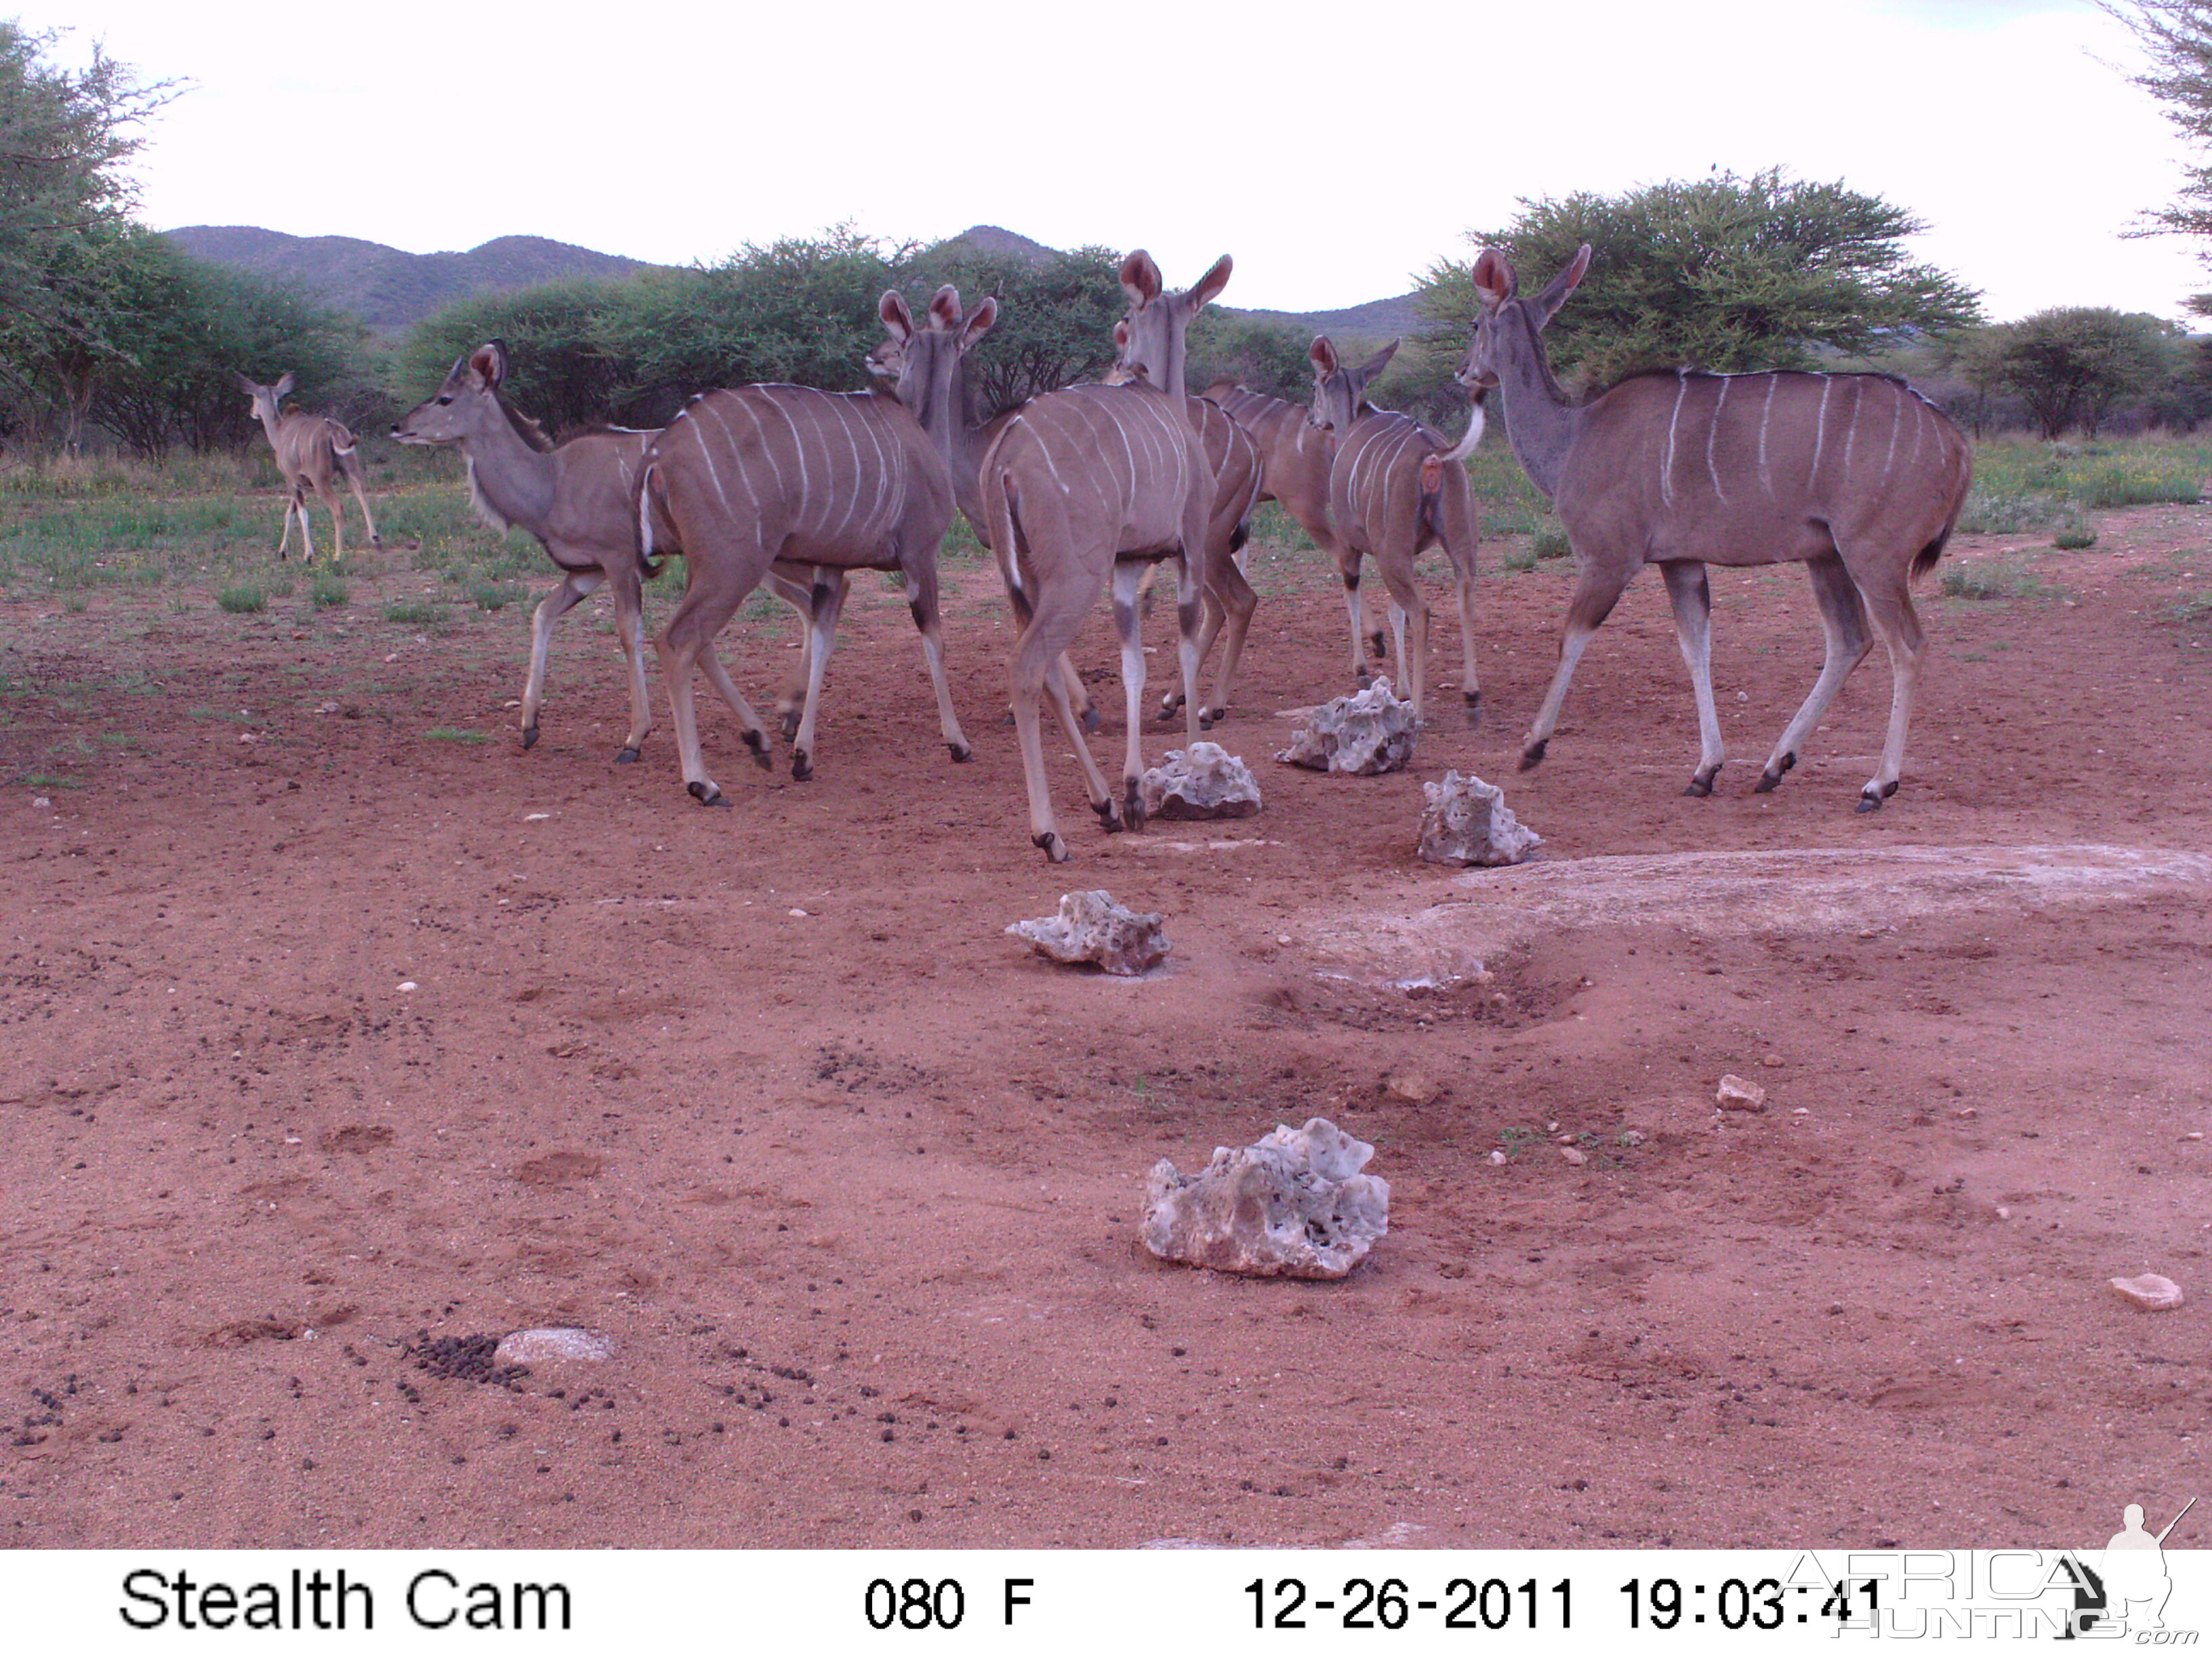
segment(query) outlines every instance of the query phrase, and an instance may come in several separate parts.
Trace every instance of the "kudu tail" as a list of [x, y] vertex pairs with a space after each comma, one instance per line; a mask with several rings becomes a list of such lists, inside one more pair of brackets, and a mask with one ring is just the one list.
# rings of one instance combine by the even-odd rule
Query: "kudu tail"
[[1424, 495], [1433, 494], [1440, 485], [1444, 465], [1461, 464], [1472, 453], [1480, 441], [1486, 427], [1486, 414], [1481, 402], [1478, 400], [1472, 404], [1469, 424], [1460, 443], [1448, 453], [1425, 457], [1421, 465], [1421, 485]]
[[[655, 493], [659, 480], [657, 468], [649, 463], [641, 471], [638, 487], [638, 542], [642, 575], [647, 580], [658, 577], [665, 565], [667, 554], [660, 553], [657, 557], [654, 529]], [[665, 514], [665, 501], [664, 493], [658, 500]]]
[[1021, 554], [1024, 546], [1021, 533], [1018, 494], [1012, 477], [1002, 477], [991, 507], [991, 538], [1012, 604], [1022, 622], [1026, 623], [1030, 608], [1021, 575]]

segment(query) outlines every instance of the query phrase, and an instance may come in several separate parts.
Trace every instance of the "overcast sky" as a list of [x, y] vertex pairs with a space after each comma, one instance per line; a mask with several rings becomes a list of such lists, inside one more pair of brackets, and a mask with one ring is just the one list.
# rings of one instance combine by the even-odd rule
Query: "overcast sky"
[[1237, 260], [1227, 303], [1297, 310], [1334, 307], [1406, 291], [1416, 273], [1530, 198], [1771, 166], [1881, 195], [1927, 222], [1915, 252], [1980, 289], [1997, 319], [2058, 304], [2107, 304], [2170, 316], [2212, 279], [2186, 240], [2123, 239], [2139, 213], [2172, 199], [2185, 152], [2157, 106], [2125, 78], [2141, 62], [2127, 33], [2084, 0], [1835, 0], [1787, 9], [1764, 0], [1498, 4], [1484, 0], [1370, 0], [1320, 9], [1206, 0], [1116, 8], [916, 8], [866, 3], [422, 4], [333, 7], [239, 0], [202, 9], [165, 0], [40, 0], [21, 13], [27, 27], [73, 28], [64, 57], [97, 40], [145, 76], [191, 82], [158, 120], [139, 162], [143, 216], [154, 226], [252, 224], [301, 235], [347, 234], [424, 252], [530, 233], [665, 264], [718, 259], [741, 245], [848, 221], [872, 234], [927, 240], [993, 222], [1054, 246], [1148, 246], [1180, 285], [1226, 250]]

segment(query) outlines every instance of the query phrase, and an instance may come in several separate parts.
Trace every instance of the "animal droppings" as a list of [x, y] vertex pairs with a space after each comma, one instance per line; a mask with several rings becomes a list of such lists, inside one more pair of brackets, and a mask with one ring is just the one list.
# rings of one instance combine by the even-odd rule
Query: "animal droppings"
[[1159, 765], [1146, 770], [1139, 783], [1147, 816], [1165, 820], [1186, 820], [1244, 817], [1261, 810], [1260, 787], [1244, 762], [1214, 742], [1199, 741], [1185, 749], [1169, 750]]
[[1246, 1149], [1218, 1147], [1206, 1169], [1186, 1178], [1164, 1158], [1150, 1171], [1140, 1237], [1146, 1249], [1159, 1259], [1247, 1275], [1334, 1279], [1347, 1276], [1386, 1231], [1390, 1188], [1385, 1180], [1360, 1172], [1375, 1150], [1317, 1116], [1298, 1130], [1284, 1125]]
[[532, 1365], [567, 1362], [599, 1362], [613, 1358], [616, 1349], [612, 1339], [599, 1332], [578, 1328], [538, 1328], [516, 1331], [507, 1335], [498, 1343], [495, 1358], [500, 1365]]
[[2115, 1292], [2136, 1306], [2148, 1311], [2172, 1310], [2182, 1306], [2186, 1298], [2180, 1286], [2172, 1280], [2156, 1273], [2145, 1273], [2131, 1278], [2115, 1278], [2108, 1281]]
[[1389, 678], [1383, 677], [1357, 695], [1336, 698], [1308, 712], [1308, 724], [1294, 732], [1290, 748], [1278, 753], [1278, 760], [1313, 769], [1350, 775], [1377, 775], [1402, 769], [1411, 759], [1417, 726], [1412, 703], [1396, 698]]
[[1066, 964], [1095, 963], [1109, 975], [1139, 976], [1164, 962], [1170, 948], [1158, 914], [1138, 914], [1119, 904], [1106, 891], [1097, 890], [1062, 895], [1057, 915], [1015, 922], [1006, 928], [1006, 933], [1024, 939], [1039, 954]]
[[1764, 1087], [1733, 1074], [1725, 1074], [1719, 1079], [1715, 1102], [1720, 1109], [1756, 1113], [1765, 1110], [1767, 1094]]
[[1502, 866], [1525, 861], [1542, 843], [1542, 837], [1522, 825], [1504, 802], [1503, 790], [1477, 777], [1448, 770], [1442, 781], [1423, 784], [1426, 803], [1421, 823], [1418, 853], [1423, 860], [1455, 866]]

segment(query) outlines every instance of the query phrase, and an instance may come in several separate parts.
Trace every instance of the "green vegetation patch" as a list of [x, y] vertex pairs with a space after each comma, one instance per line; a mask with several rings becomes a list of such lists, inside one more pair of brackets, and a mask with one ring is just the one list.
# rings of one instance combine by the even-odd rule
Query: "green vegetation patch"
[[405, 625], [416, 626], [434, 624], [442, 621], [445, 614], [443, 606], [434, 603], [420, 602], [398, 602], [384, 606], [383, 616], [387, 622]]
[[250, 614], [262, 612], [266, 607], [268, 596], [262, 587], [252, 583], [223, 587], [216, 593], [217, 604], [223, 611], [236, 614]]
[[431, 729], [425, 733], [426, 738], [433, 740], [468, 744], [481, 744], [491, 741], [489, 734], [476, 730], [441, 726]]

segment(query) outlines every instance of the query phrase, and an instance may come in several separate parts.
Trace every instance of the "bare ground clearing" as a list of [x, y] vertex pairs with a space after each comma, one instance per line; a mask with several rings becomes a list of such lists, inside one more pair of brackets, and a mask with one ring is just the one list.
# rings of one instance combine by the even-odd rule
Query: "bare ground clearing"
[[[1341, 690], [1341, 607], [1316, 578], [1264, 585], [1237, 709], [1215, 734], [1260, 771], [1268, 808], [1245, 823], [1099, 835], [1056, 743], [1052, 776], [1077, 861], [1054, 871], [1028, 847], [1012, 733], [996, 723], [1010, 632], [988, 570], [951, 573], [947, 653], [977, 762], [946, 761], [902, 601], [871, 591], [848, 613], [812, 782], [754, 771], [719, 709], [704, 724], [733, 812], [685, 799], [664, 723], [640, 767], [613, 767], [623, 701], [611, 639], [563, 630], [540, 746], [522, 754], [511, 727], [525, 641], [519, 611], [428, 637], [342, 610], [242, 619], [102, 592], [82, 613], [20, 604], [0, 614], [1, 776], [0, 811], [1, 1388], [12, 1448], [0, 1471], [0, 1542], [58, 1546], [1123, 1546], [1168, 1536], [1238, 1544], [1960, 1544], [2099, 1539], [2124, 1501], [2171, 1514], [2201, 1468], [2212, 1389], [2207, 1123], [2212, 622], [2166, 620], [2178, 573], [2212, 571], [2206, 508], [2106, 514], [2100, 549], [2045, 562], [2064, 597], [1922, 604], [1936, 647], [1899, 796], [1855, 816], [1888, 705], [1886, 664], [1866, 664], [1781, 792], [1750, 793], [1764, 750], [1812, 680], [1820, 632], [1799, 572], [1716, 573], [1716, 675], [1735, 759], [1711, 800], [1681, 799], [1697, 743], [1661, 584], [1646, 575], [1589, 649], [1547, 764], [1515, 777], [1516, 741], [1548, 675], [1565, 582], [1483, 564], [1484, 724], [1437, 723], [1407, 775], [1339, 780], [1275, 766], [1286, 708]], [[1395, 1194], [1390, 1237], [1349, 1282], [1242, 1283], [1153, 1264], [1133, 1243], [1142, 1172], [1319, 1113], [1373, 1141]], [[1000, 932], [1090, 884], [1169, 916], [1170, 969], [1137, 984], [1054, 969]], [[1502, 781], [1552, 861], [1491, 879], [1413, 861], [1422, 781], [1453, 766]], [[438, 1341], [544, 1322], [611, 1332], [617, 1358], [498, 1384], [440, 1374]], [[726, 653], [749, 693], [769, 693], [789, 662], [777, 623]], [[2134, 1312], [2105, 1283], [2150, 1268], [2191, 1292], [2178, 1313]], [[1723, 1072], [1768, 1088], [1765, 1115], [1713, 1112]], [[1390, 988], [1474, 956], [1490, 980]], [[1406, 1071], [1442, 1085], [1425, 1106], [1383, 1090]]]

